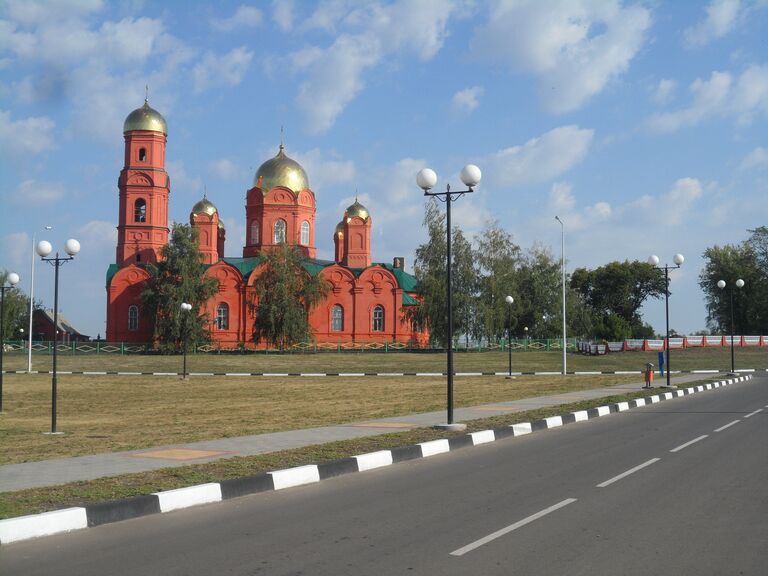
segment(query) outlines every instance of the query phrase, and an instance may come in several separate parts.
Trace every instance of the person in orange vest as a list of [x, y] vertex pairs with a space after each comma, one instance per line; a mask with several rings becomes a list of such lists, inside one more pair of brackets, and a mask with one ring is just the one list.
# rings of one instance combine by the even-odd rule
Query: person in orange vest
[[647, 363], [646, 368], [644, 373], [645, 375], [645, 388], [651, 388], [652, 386], [654, 375], [654, 365], [651, 363]]

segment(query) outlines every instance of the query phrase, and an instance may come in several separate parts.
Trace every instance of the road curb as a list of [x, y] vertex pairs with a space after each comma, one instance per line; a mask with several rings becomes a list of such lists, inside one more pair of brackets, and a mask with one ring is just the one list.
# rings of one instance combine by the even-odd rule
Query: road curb
[[[225, 372], [188, 372], [185, 377], [302, 377], [307, 378], [320, 377], [443, 377], [448, 374], [444, 372], [407, 372], [333, 373], [260, 373], [239, 372], [235, 373]], [[115, 376], [166, 376], [181, 377], [183, 373], [173, 372], [82, 371], [66, 371], [58, 370], [56, 375]], [[635, 371], [617, 370], [615, 371], [567, 371], [566, 375], [584, 376], [589, 375], [641, 375], [645, 373], [640, 370]], [[509, 371], [495, 372], [455, 372], [455, 377], [509, 376]], [[511, 376], [551, 376], [562, 375], [562, 371], [519, 372], [512, 371]], [[717, 374], [721, 370], [680, 370], [670, 371], [671, 375], [688, 374]], [[4, 370], [2, 374], [27, 374], [50, 375], [51, 371]], [[736, 370], [745, 375], [755, 373], [768, 372], [768, 369], [758, 369], [751, 368]], [[655, 374], [661, 375], [661, 371], [657, 370]]]
[[541, 430], [546, 430], [650, 405], [660, 402], [726, 386], [751, 379], [752, 374], [726, 380], [661, 393], [647, 397], [499, 428], [470, 433], [464, 435], [369, 453], [319, 464], [313, 464], [251, 476], [160, 492], [38, 514], [0, 520], [0, 545], [67, 532], [148, 515], [176, 510], [268, 491], [280, 490], [319, 482], [326, 479], [348, 474], [367, 471], [414, 459], [431, 457], [462, 448], [490, 443], [505, 438], [523, 436]]

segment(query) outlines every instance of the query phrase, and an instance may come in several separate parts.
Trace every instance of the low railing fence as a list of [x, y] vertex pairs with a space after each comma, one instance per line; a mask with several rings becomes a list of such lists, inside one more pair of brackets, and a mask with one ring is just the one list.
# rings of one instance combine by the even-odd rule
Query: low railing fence
[[[237, 354], [260, 353], [286, 353], [361, 352], [365, 351], [378, 352], [438, 352], [446, 349], [438, 347], [428, 347], [399, 342], [358, 341], [350, 342], [324, 342], [313, 341], [294, 344], [284, 349], [265, 347], [256, 348], [245, 344], [209, 343], [189, 345], [188, 354]], [[460, 352], [493, 351], [508, 351], [511, 347], [512, 351], [562, 351], [562, 339], [531, 339], [522, 338], [492, 342], [475, 342], [457, 341], [453, 349]], [[56, 344], [57, 354], [152, 354], [158, 352], [152, 343], [138, 343], [95, 341], [71, 342]], [[4, 351], [8, 353], [28, 353], [28, 341], [5, 341]], [[53, 354], [54, 341], [36, 341], [32, 343], [32, 354]], [[573, 351], [577, 350], [577, 339], [571, 338], [566, 340], [566, 350]]]
[[[660, 339], [631, 339], [615, 342], [606, 342], [578, 341], [576, 346], [578, 351], [585, 354], [600, 355], [612, 352], [635, 351], [663, 351], [667, 349], [682, 349], [702, 347], [731, 347], [731, 336], [723, 335], [712, 335], [704, 336], [698, 335], [669, 338], [668, 344], [666, 338]], [[733, 335], [733, 347], [761, 347], [768, 346], [768, 336], [757, 336]]]

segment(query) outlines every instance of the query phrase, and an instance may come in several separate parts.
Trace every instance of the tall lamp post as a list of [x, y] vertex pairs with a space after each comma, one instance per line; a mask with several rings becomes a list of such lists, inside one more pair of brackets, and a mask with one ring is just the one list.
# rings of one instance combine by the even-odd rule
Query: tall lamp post
[[[735, 366], [734, 339], [734, 316], [733, 293], [733, 288], [729, 289], [730, 295], [730, 337], [731, 359], [731, 375], [736, 375]], [[745, 284], [744, 279], [736, 279], [735, 286], [741, 289]], [[717, 283], [718, 288], [723, 289], [727, 286], [725, 280], [719, 280]]]
[[[29, 331], [28, 338], [28, 372], [32, 372], [32, 356], [33, 334], [33, 323], [34, 301], [34, 285], [36, 245], [36, 233], [34, 231], [32, 241], [31, 263], [30, 274], [30, 285], [29, 308], [29, 322], [28, 327]], [[48, 231], [52, 230], [52, 226], [44, 226], [45, 230]]]
[[187, 350], [188, 328], [188, 315], [192, 309], [192, 305], [183, 301], [180, 306], [182, 312], [183, 340], [183, 368], [182, 379], [187, 380]]
[[507, 327], [508, 359], [508, 374], [507, 378], [510, 379], [512, 378], [512, 357], [511, 334], [512, 304], [514, 303], [514, 299], [510, 294], [504, 299], [509, 306], [508, 310]]
[[52, 372], [52, 387], [51, 434], [58, 434], [57, 429], [57, 358], [58, 336], [58, 301], [59, 269], [62, 265], [69, 261], [73, 260], [75, 255], [80, 252], [80, 243], [74, 239], [68, 239], [64, 245], [64, 249], [68, 256], [60, 256], [58, 250], [54, 257], [49, 258], [48, 256], [52, 251], [52, 245], [48, 242], [44, 240], [39, 242], [36, 247], [36, 251], [43, 261], [47, 262], [55, 267], [54, 302], [54, 338]]
[[452, 304], [452, 272], [451, 235], [451, 203], [465, 194], [474, 192], [473, 188], [478, 185], [482, 176], [481, 171], [476, 165], [468, 164], [462, 170], [460, 176], [463, 183], [467, 186], [467, 190], [451, 191], [450, 184], [446, 184], [446, 192], [431, 192], [437, 182], [437, 174], [432, 169], [426, 168], [421, 170], [416, 177], [417, 185], [424, 191], [424, 195], [435, 197], [446, 204], [447, 256], [447, 283], [446, 287], [447, 303], [448, 338], [447, 361], [447, 427], [457, 428], [453, 421], [453, 313]]
[[648, 259], [648, 264], [660, 270], [664, 270], [665, 280], [665, 303], [666, 333], [665, 345], [666, 353], [666, 384], [668, 388], [671, 384], [670, 370], [671, 372], [670, 355], [669, 328], [669, 270], [681, 267], [684, 261], [684, 256], [678, 253], [673, 256], [674, 267], [669, 265], [659, 266], [660, 259], [655, 255], [651, 255]]
[[[4, 342], [4, 311], [6, 295], [5, 292], [7, 288], [13, 288], [20, 280], [19, 275], [14, 272], [10, 272], [7, 276], [5, 280], [0, 286], [0, 297], [2, 298], [0, 301], [0, 413], [3, 413], [3, 364]], [[4, 284], [7, 280], [8, 285]]]
[[557, 216], [554, 218], [561, 224], [561, 263], [562, 285], [562, 353], [563, 375], [564, 377], [567, 372], [566, 347], [566, 285], [565, 262], [565, 256], [564, 252], [565, 248], [564, 239], [564, 222]]

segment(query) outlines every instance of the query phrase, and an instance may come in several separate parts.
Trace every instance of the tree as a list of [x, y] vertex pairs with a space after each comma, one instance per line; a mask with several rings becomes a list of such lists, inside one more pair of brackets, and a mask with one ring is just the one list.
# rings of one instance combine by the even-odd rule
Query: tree
[[[707, 327], [714, 333], [729, 333], [731, 325], [730, 291], [733, 290], [733, 304], [734, 330], [743, 334], [759, 335], [768, 333], [768, 228], [762, 227], [750, 231], [750, 237], [739, 245], [714, 246], [706, 249], [703, 255], [705, 263], [699, 276], [699, 284], [704, 293], [707, 309]], [[735, 287], [735, 281], [740, 278], [746, 283], [741, 289]], [[718, 280], [726, 281], [726, 287], [723, 291], [717, 287]]]
[[421, 297], [420, 305], [407, 308], [406, 315], [419, 331], [429, 329], [429, 340], [432, 345], [437, 344], [447, 348], [447, 333], [446, 265], [447, 255], [446, 232], [446, 218], [440, 209], [436, 199], [432, 198], [426, 204], [423, 225], [427, 230], [428, 241], [416, 248], [414, 267], [414, 272]]
[[17, 287], [8, 287], [7, 277], [9, 272], [6, 270], [0, 272], [0, 285], [7, 286], [4, 291], [5, 299], [3, 311], [4, 315], [3, 322], [3, 332], [2, 336], [3, 340], [18, 339], [22, 338], [22, 330], [26, 329], [28, 324], [29, 312], [29, 298]]
[[[149, 263], [146, 268], [150, 276], [141, 295], [142, 306], [154, 328], [154, 339], [163, 353], [180, 352], [186, 338], [187, 345], [210, 340], [208, 325], [209, 319], [205, 309], [205, 304], [218, 290], [218, 280], [203, 275], [203, 256], [199, 249], [197, 228], [190, 225], [173, 223], [170, 240], [161, 250], [161, 260], [156, 263]], [[192, 306], [192, 312], [181, 312], [181, 305], [184, 301]]]
[[527, 326], [532, 337], [542, 338], [560, 335], [562, 331], [561, 277], [560, 262], [554, 258], [549, 249], [535, 243], [532, 248], [522, 257], [517, 277], [517, 295], [512, 295], [519, 301], [520, 311], [517, 321], [518, 326]]
[[[478, 300], [478, 336], [485, 336], [490, 342], [505, 336], [507, 323], [510, 311], [505, 299], [509, 294], [514, 297], [519, 291], [516, 275], [520, 257], [520, 247], [513, 242], [511, 234], [500, 228], [498, 221], [490, 219], [477, 239], [475, 257], [479, 271], [478, 285], [479, 289]], [[512, 310], [512, 318], [516, 317], [515, 311], [519, 305], [517, 297]]]
[[328, 285], [319, 275], [313, 276], [304, 268], [302, 255], [296, 247], [282, 244], [266, 255], [260, 273], [253, 284], [257, 302], [251, 305], [256, 315], [253, 336], [255, 343], [263, 341], [282, 349], [296, 343], [309, 340], [312, 334], [308, 319], [309, 310], [324, 300], [328, 292]]
[[621, 340], [647, 332], [638, 311], [648, 297], [658, 298], [665, 294], [665, 277], [651, 265], [637, 261], [625, 262], [613, 262], [593, 270], [581, 268], [574, 271], [571, 278], [571, 287], [579, 293], [585, 303], [592, 310], [593, 333], [595, 337], [613, 340]]
[[476, 329], [477, 291], [477, 273], [472, 245], [466, 238], [460, 228], [454, 226], [452, 241], [452, 282], [454, 322], [454, 334], [459, 335], [463, 334], [468, 344], [469, 337]]

